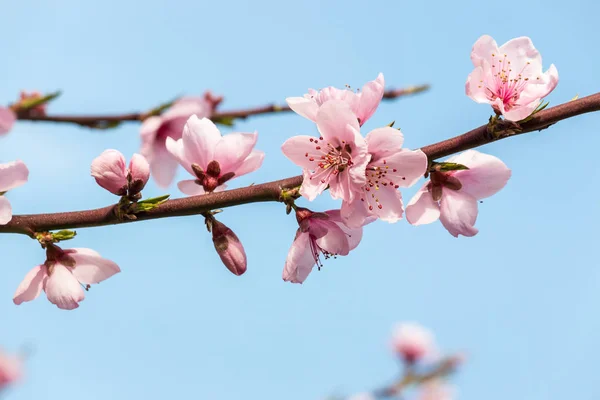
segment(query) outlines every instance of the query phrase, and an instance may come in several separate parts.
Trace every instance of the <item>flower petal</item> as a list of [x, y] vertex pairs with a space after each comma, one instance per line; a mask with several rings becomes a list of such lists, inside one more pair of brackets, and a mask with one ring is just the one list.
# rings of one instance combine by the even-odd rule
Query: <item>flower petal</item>
[[316, 118], [319, 107], [314, 99], [309, 99], [302, 97], [290, 97], [286, 98], [286, 102], [293, 111], [302, 116], [312, 121], [316, 121]]
[[[477, 66], [469, 75], [466, 82], [465, 87], [466, 94], [477, 103], [489, 103], [490, 101], [487, 96], [487, 90], [486, 81], [488, 77], [486, 76], [484, 68], [481, 66]], [[481, 63], [487, 67], [488, 63], [485, 60]]]
[[510, 68], [518, 74], [522, 74], [523, 77], [534, 77], [542, 72], [542, 59], [540, 53], [534, 46], [530, 38], [528, 37], [518, 37], [510, 40], [504, 44], [499, 49], [499, 54], [496, 56], [501, 60], [504, 56], [510, 63]]
[[477, 200], [472, 196], [462, 190], [457, 191], [443, 188], [443, 194], [440, 203], [440, 220], [449, 233], [455, 237], [461, 234], [468, 237], [474, 236], [478, 233], [478, 229], [474, 227], [477, 217], [478, 211]]
[[318, 166], [317, 165], [323, 153], [322, 149], [317, 149], [318, 145], [318, 139], [307, 135], [297, 135], [299, 136], [294, 136], [286, 140], [281, 147], [282, 151], [287, 158], [295, 164], [304, 169], [312, 170], [316, 170]]
[[12, 209], [11, 205], [9, 201], [4, 195], [0, 195], [0, 225], [4, 225], [10, 222], [12, 218]]
[[244, 161], [251, 153], [257, 141], [258, 135], [255, 131], [255, 133], [231, 133], [224, 136], [215, 146], [213, 159], [219, 162], [222, 174], [233, 172], [242, 165]]
[[382, 128], [378, 128], [373, 130], [368, 133], [365, 139], [368, 147], [368, 151], [372, 156], [371, 162], [376, 161], [389, 156], [399, 151], [402, 147], [404, 140], [403, 134], [397, 129], [389, 127], [384, 127]]
[[427, 156], [420, 150], [413, 150], [402, 149], [385, 158], [385, 165], [383, 162], [375, 163], [371, 162], [368, 167], [376, 167], [385, 172], [380, 176], [384, 177], [383, 182], [389, 181], [390, 185], [393, 185], [406, 188], [414, 185], [417, 181], [423, 177], [427, 169], [428, 163]]
[[263, 162], [265, 156], [264, 152], [257, 150], [253, 150], [244, 161], [241, 166], [240, 166], [234, 171], [236, 177], [238, 177], [252, 172], [260, 168]]
[[468, 150], [460, 154], [449, 159], [448, 161], [463, 164], [470, 169], [457, 171], [452, 175], [461, 181], [462, 187], [461, 191], [468, 193], [476, 199], [482, 199], [491, 196], [496, 193], [504, 187], [511, 176], [511, 171], [501, 160], [496, 157], [473, 150]]
[[121, 271], [118, 265], [112, 261], [87, 252], [88, 249], [70, 249], [76, 251], [68, 254], [75, 260], [75, 266], [72, 270], [72, 273], [78, 281], [84, 284], [96, 284], [108, 278]]
[[83, 289], [79, 282], [73, 275], [68, 268], [61, 264], [55, 264], [52, 273], [46, 281], [44, 290], [45, 290], [48, 300], [59, 308], [62, 309], [71, 310], [79, 307], [78, 303], [84, 300], [85, 297]]
[[295, 283], [302, 283], [310, 273], [315, 263], [315, 259], [311, 252], [310, 239], [309, 233], [298, 231], [290, 249], [284, 266], [282, 277], [284, 281]]
[[203, 187], [195, 182], [195, 180], [184, 180], [178, 182], [177, 185], [180, 191], [185, 194], [190, 196], [197, 195], [201, 195], [206, 193]]
[[150, 169], [149, 164], [145, 157], [139, 154], [135, 153], [130, 160], [129, 169], [133, 181], [139, 180], [146, 184], [149, 178], [150, 174]]
[[344, 232], [348, 240], [349, 250], [352, 250], [357, 247], [360, 242], [362, 238], [362, 227], [356, 228], [351, 228], [346, 225], [343, 220], [340, 210], [329, 210], [324, 212], [330, 217], [330, 221], [332, 221], [338, 225], [340, 229]]
[[215, 124], [210, 120], [206, 118], [200, 119], [193, 114], [188, 120], [183, 131], [183, 147], [185, 160], [190, 163], [196, 163], [205, 170], [209, 162], [213, 160], [215, 148], [222, 138], [221, 134]]
[[474, 66], [478, 67], [482, 65], [482, 61], [484, 60], [488, 62], [491, 60], [493, 53], [496, 57], [500, 52], [496, 42], [491, 36], [487, 35], [483, 35], [477, 40], [473, 46], [471, 53], [471, 59]]
[[413, 197], [408, 204], [406, 208], [406, 219], [410, 224], [415, 225], [428, 224], [434, 222], [440, 218], [440, 206], [433, 198], [427, 187], [429, 183], [426, 183]]
[[167, 150], [164, 146], [162, 147], [156, 147], [154, 154], [150, 162], [150, 166], [151, 174], [159, 187], [164, 188], [168, 187], [172, 182], [177, 170], [178, 162]]
[[348, 239], [345, 233], [337, 223], [327, 220], [318, 221], [327, 227], [327, 234], [324, 235], [316, 240], [317, 245], [331, 254], [340, 255], [346, 255], [350, 252]]
[[326, 143], [331, 143], [332, 147], [342, 146], [347, 143], [350, 144], [355, 142], [355, 131], [361, 132], [357, 117], [347, 104], [338, 100], [330, 100], [322, 105], [319, 109], [316, 120], [318, 130]]
[[37, 298], [41, 292], [44, 283], [47, 278], [47, 270], [45, 265], [40, 265], [35, 267], [27, 273], [23, 280], [19, 285], [13, 297], [13, 301], [17, 306], [25, 302], [31, 301]]
[[322, 170], [312, 175], [308, 170], [303, 170], [303, 181], [300, 189], [300, 193], [310, 201], [313, 201], [316, 197], [322, 193], [324, 189], [328, 186], [329, 178], [332, 172], [328, 169], [329, 170]]
[[21, 186], [26, 183], [28, 179], [29, 171], [25, 164], [21, 160], [17, 160], [8, 163], [0, 164], [0, 192], [5, 192]]
[[372, 116], [382, 100], [384, 92], [384, 77], [381, 72], [376, 79], [365, 84], [362, 89], [361, 93], [358, 95], [359, 99], [358, 108], [357, 106], [356, 114], [360, 121], [360, 125], [362, 125]]
[[127, 189], [128, 184], [126, 166], [126, 161], [122, 153], [117, 150], [109, 149], [103, 152], [91, 162], [91, 174], [95, 179], [99, 186], [116, 195], [123, 195]]
[[16, 115], [10, 108], [0, 107], [0, 135], [6, 134], [11, 130], [13, 126], [16, 121]]

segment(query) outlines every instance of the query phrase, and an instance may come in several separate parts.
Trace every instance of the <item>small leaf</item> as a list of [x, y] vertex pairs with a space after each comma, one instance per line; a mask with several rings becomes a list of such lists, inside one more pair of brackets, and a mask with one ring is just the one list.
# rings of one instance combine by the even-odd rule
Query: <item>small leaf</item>
[[18, 108], [22, 110], [28, 110], [33, 108], [47, 103], [55, 99], [61, 95], [61, 91], [56, 91], [44, 96], [36, 98], [30, 98], [21, 100], [18, 104]]
[[468, 170], [469, 168], [462, 164], [450, 162], [433, 162], [432, 165], [432, 170], [438, 170], [444, 172], [459, 170]]
[[235, 118], [230, 116], [222, 116], [224, 117], [217, 116], [219, 117], [215, 117], [211, 118], [214, 123], [232, 127], [233, 125], [234, 127]]
[[62, 230], [51, 234], [52, 235], [54, 240], [59, 241], [69, 240], [74, 238], [76, 235], [76, 231], [66, 230]]
[[395, 120], [393, 121], [387, 125], [385, 126], [389, 127], [393, 127], [395, 123]]
[[145, 199], [138, 202], [137, 204], [148, 204], [159, 205], [166, 201], [170, 196], [171, 195], [167, 194], [165, 195], [164, 195], [152, 198]]

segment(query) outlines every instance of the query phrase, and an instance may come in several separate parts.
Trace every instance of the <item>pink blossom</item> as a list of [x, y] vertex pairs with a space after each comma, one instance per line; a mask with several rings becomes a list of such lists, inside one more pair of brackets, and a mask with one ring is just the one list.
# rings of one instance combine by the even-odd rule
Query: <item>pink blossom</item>
[[361, 187], [358, 195], [354, 197], [353, 201], [344, 201], [341, 210], [342, 217], [348, 226], [359, 227], [379, 218], [390, 223], [396, 222], [403, 217], [403, 205], [401, 193], [397, 189], [401, 187], [409, 187], [415, 184], [426, 172], [428, 164], [426, 155], [420, 150], [409, 150], [401, 148], [404, 139], [402, 134], [399, 130], [387, 127], [372, 130], [367, 136], [366, 140], [371, 158], [366, 168], [366, 183]]
[[322, 267], [321, 254], [327, 259], [332, 256], [345, 256], [358, 245], [362, 237], [362, 228], [353, 229], [346, 226], [342, 221], [339, 210], [330, 210], [323, 213], [316, 213], [304, 208], [297, 208], [296, 215], [299, 226], [293, 243], [288, 253], [283, 272], [283, 280], [295, 283], [302, 283], [310, 273], [315, 264], [320, 268]]
[[383, 97], [384, 91], [384, 76], [380, 73], [376, 79], [365, 84], [360, 92], [356, 93], [348, 89], [339, 89], [332, 87], [328, 87], [318, 91], [309, 88], [309, 93], [301, 97], [291, 97], [286, 100], [291, 109], [300, 115], [317, 123], [317, 116], [319, 108], [328, 101], [332, 100], [336, 100], [344, 102], [349, 106], [356, 116], [361, 126], [373, 115]]
[[101, 257], [99, 253], [91, 249], [81, 248], [63, 250], [53, 244], [47, 248], [47, 259], [45, 263], [35, 267], [26, 275], [14, 294], [13, 302], [18, 305], [24, 302], [33, 300], [38, 297], [43, 288], [49, 301], [61, 309], [71, 310], [80, 307], [78, 303], [84, 300], [84, 287], [87, 291], [91, 284], [96, 284], [107, 279], [120, 271], [117, 264], [107, 259]]
[[9, 108], [0, 107], [0, 135], [7, 134], [12, 128], [17, 118], [17, 117], [13, 110]]
[[228, 227], [222, 223], [214, 219], [212, 221], [212, 227], [213, 243], [218, 254], [222, 261], [229, 271], [238, 276], [243, 274], [247, 268], [247, 260], [245, 251], [241, 242], [235, 233]]
[[257, 133], [233, 133], [223, 136], [213, 122], [205, 117], [201, 119], [194, 115], [189, 118], [185, 125], [182, 138], [176, 141], [170, 137], [166, 139], [166, 148], [172, 155], [195, 179], [181, 181], [177, 184], [181, 191], [188, 195], [197, 195], [225, 189], [224, 183], [231, 179], [257, 170], [262, 164], [264, 153], [253, 149], [258, 137]]
[[407, 362], [412, 363], [433, 355], [437, 353], [434, 337], [431, 331], [416, 323], [408, 322], [398, 324], [394, 330], [392, 338], [392, 346], [395, 352]]
[[329, 185], [331, 196], [336, 199], [351, 201], [366, 182], [365, 169], [369, 159], [367, 151], [367, 143], [360, 133], [360, 129], [356, 116], [347, 104], [337, 100], [332, 100], [327, 102], [318, 110], [316, 118], [317, 127], [321, 137], [301, 136], [296, 136], [289, 139], [282, 145], [282, 151], [292, 162], [304, 169], [304, 179], [300, 190], [301, 194], [312, 201]]
[[8, 191], [23, 185], [27, 182], [29, 173], [28, 169], [22, 161], [18, 160], [0, 165], [0, 225], [6, 225], [12, 218], [12, 208], [10, 203], [4, 194]]
[[466, 94], [478, 103], [489, 103], [499, 113], [503, 114], [507, 120], [516, 121], [522, 120], [529, 116], [540, 104], [542, 99], [554, 90], [558, 82], [558, 72], [553, 64], [543, 73], [541, 55], [535, 48], [530, 38], [522, 37], [512, 39], [498, 48], [497, 44], [492, 37], [485, 35], [476, 40], [471, 53], [471, 59], [475, 68], [468, 78], [466, 84]]
[[123, 196], [127, 195], [132, 196], [137, 195], [145, 186], [149, 178], [150, 172], [150, 167], [144, 156], [138, 154], [134, 154], [131, 159], [128, 168], [126, 168], [126, 161], [122, 153], [116, 150], [110, 149], [104, 151], [101, 155], [94, 159], [91, 165], [91, 174], [99, 185], [115, 195]]
[[21, 379], [22, 371], [22, 362], [20, 358], [15, 356], [9, 355], [0, 350], [0, 390]]
[[141, 127], [141, 137], [142, 143], [140, 153], [145, 156], [149, 163], [153, 178], [160, 187], [167, 187], [172, 181], [176, 172], [177, 162], [166, 149], [166, 139], [169, 137], [175, 140], [180, 139], [185, 125], [190, 116], [196, 115], [200, 118], [210, 117], [222, 98], [213, 96], [208, 92], [202, 97], [184, 97], [178, 100], [163, 114], [145, 119]]
[[417, 400], [452, 400], [454, 397], [454, 392], [453, 388], [449, 385], [438, 379], [430, 380], [424, 383], [420, 388], [420, 393]]
[[478, 233], [478, 229], [474, 227], [478, 212], [478, 200], [488, 197], [496, 193], [504, 187], [511, 175], [510, 169], [498, 158], [471, 149], [449, 159], [448, 162], [461, 164], [469, 168], [468, 170], [460, 170], [445, 172], [432, 172], [430, 182], [426, 183], [411, 200], [406, 209], [407, 220], [413, 225], [428, 224], [440, 219], [444, 227], [455, 237], [461, 234], [465, 236], [473, 236]]

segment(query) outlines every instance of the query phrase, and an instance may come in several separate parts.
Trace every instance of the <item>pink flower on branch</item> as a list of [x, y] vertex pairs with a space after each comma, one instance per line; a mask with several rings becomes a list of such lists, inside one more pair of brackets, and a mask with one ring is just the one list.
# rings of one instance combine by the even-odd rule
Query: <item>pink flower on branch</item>
[[316, 213], [304, 208], [297, 208], [296, 216], [299, 226], [296, 236], [287, 256], [283, 272], [283, 280], [295, 283], [303, 283], [316, 264], [320, 270], [322, 266], [321, 255], [326, 259], [332, 256], [341, 256], [348, 255], [350, 251], [357, 247], [362, 237], [362, 228], [353, 229], [346, 226], [342, 221], [339, 210], [330, 210], [323, 213]]
[[44, 264], [34, 267], [25, 277], [17, 289], [12, 301], [17, 305], [37, 298], [43, 289], [49, 301], [61, 309], [71, 310], [79, 307], [79, 303], [85, 299], [84, 290], [89, 290], [91, 284], [96, 284], [107, 279], [120, 271], [117, 264], [100, 256], [96, 251], [84, 248], [71, 249], [63, 250], [57, 246], [50, 244], [47, 248], [47, 259]]
[[0, 225], [8, 224], [12, 218], [12, 208], [10, 203], [4, 194], [8, 191], [23, 185], [27, 182], [29, 173], [28, 169], [22, 161], [18, 160], [0, 165]]
[[91, 174], [99, 185], [110, 192], [119, 196], [123, 196], [127, 195], [133, 197], [139, 194], [145, 186], [150, 176], [150, 168], [148, 163], [144, 157], [138, 154], [134, 154], [131, 159], [128, 167], [126, 167], [126, 161], [122, 153], [116, 150], [110, 149], [104, 151], [101, 155], [94, 159], [91, 165]]
[[458, 237], [459, 234], [470, 237], [478, 234], [478, 229], [474, 227], [478, 212], [478, 200], [491, 196], [503, 188], [506, 184], [511, 175], [511, 170], [498, 158], [472, 150], [469, 150], [450, 158], [447, 162], [461, 164], [470, 169], [464, 170], [457, 170], [445, 172], [435, 171], [431, 173], [431, 180], [423, 186], [411, 200], [406, 209], [407, 220], [414, 225], [428, 224], [440, 219], [443, 225], [453, 236]]
[[376, 79], [365, 84], [360, 92], [356, 93], [349, 89], [339, 89], [332, 87], [328, 87], [318, 91], [309, 88], [309, 93], [301, 97], [291, 97], [286, 100], [291, 109], [300, 115], [317, 123], [317, 115], [320, 107], [327, 102], [331, 100], [336, 100], [344, 102], [349, 106], [356, 116], [361, 126], [371, 117], [377, 108], [383, 97], [384, 91], [384, 76], [380, 73]]
[[264, 152], [254, 150], [258, 135], [257, 133], [233, 133], [223, 136], [213, 122], [206, 118], [199, 119], [196, 115], [190, 117], [183, 130], [183, 137], [176, 141], [172, 138], [167, 138], [166, 145], [167, 149], [178, 162], [197, 179], [180, 181], [177, 187], [186, 195], [197, 195], [226, 189], [225, 182], [256, 170], [261, 166], [264, 158]]
[[348, 105], [338, 100], [331, 100], [326, 103], [318, 110], [316, 118], [317, 127], [321, 136], [319, 138], [308, 136], [296, 136], [289, 139], [282, 145], [282, 151], [289, 159], [304, 170], [304, 179], [300, 190], [301, 194], [312, 201], [329, 186], [331, 195], [334, 199], [342, 199], [346, 201], [352, 201], [355, 196], [355, 192], [359, 191], [366, 182], [365, 169], [369, 159], [367, 151], [367, 143], [360, 133], [360, 129], [356, 116]]
[[348, 226], [359, 227], [379, 218], [390, 223], [396, 222], [402, 218], [403, 210], [402, 194], [397, 190], [400, 186], [404, 188], [414, 185], [425, 173], [428, 165], [427, 156], [420, 150], [401, 149], [404, 139], [402, 134], [399, 130], [389, 127], [373, 129], [367, 136], [366, 140], [371, 158], [366, 168], [366, 183], [361, 187], [358, 195], [351, 201], [344, 201], [341, 210], [342, 217]]
[[542, 59], [540, 54], [535, 48], [530, 38], [526, 37], [520, 37], [511, 40], [499, 47], [491, 36], [485, 35], [476, 40], [471, 53], [471, 59], [475, 68], [468, 78], [466, 84], [466, 94], [478, 103], [490, 103], [497, 113], [501, 113], [507, 120], [518, 121], [525, 119], [540, 105], [542, 99], [554, 90], [558, 82], [558, 73], [553, 63], [544, 74], [542, 67]]
[[7, 134], [12, 128], [17, 118], [17, 117], [13, 110], [9, 108], [4, 107], [0, 107], [0, 135]]
[[392, 340], [392, 346], [395, 352], [404, 360], [408, 363], [414, 363], [428, 357], [436, 355], [437, 351], [434, 336], [431, 331], [417, 323], [405, 322], [397, 325], [394, 329]]
[[0, 390], [21, 379], [22, 371], [22, 362], [20, 358], [16, 356], [9, 355], [0, 350]]
[[201, 118], [210, 117], [222, 98], [213, 96], [209, 91], [202, 97], [184, 97], [178, 100], [165, 112], [158, 116], [152, 116], [144, 120], [141, 127], [141, 137], [142, 143], [140, 153], [145, 156], [149, 163], [153, 178], [160, 187], [167, 187], [172, 181], [175, 175], [178, 161], [170, 155], [166, 148], [166, 139], [171, 138], [175, 140], [180, 139], [185, 125], [190, 116], [195, 115]]

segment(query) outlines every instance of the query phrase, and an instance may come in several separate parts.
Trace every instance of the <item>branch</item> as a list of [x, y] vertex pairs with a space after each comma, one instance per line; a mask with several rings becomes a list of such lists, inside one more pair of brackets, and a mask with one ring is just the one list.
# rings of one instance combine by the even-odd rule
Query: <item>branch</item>
[[[151, 211], [137, 214], [136, 221], [119, 219], [114, 212], [114, 205], [94, 210], [46, 214], [22, 215], [15, 215], [9, 223], [0, 227], [0, 233], [20, 233], [32, 236], [34, 232], [40, 232], [61, 229], [70, 229], [110, 225], [161, 218], [194, 215], [216, 209], [257, 202], [281, 201], [281, 189], [289, 189], [300, 186], [302, 182], [302, 175], [289, 178], [227, 191], [177, 199], [167, 201]], [[486, 124], [466, 133], [444, 141], [420, 148], [432, 160], [509, 137], [544, 129], [562, 120], [586, 113], [600, 111], [600, 92], [596, 94], [553, 107], [536, 113], [532, 119], [520, 125], [518, 131], [513, 125], [508, 129], [490, 133]]]
[[[24, 111], [17, 111], [17, 116], [18, 120], [22, 120], [43, 122], [74, 123], [83, 126], [95, 127], [100, 126], [109, 126], [112, 124], [123, 122], [141, 122], [149, 113], [143, 112], [113, 115], [78, 116], [70, 115], [34, 115], [26, 110]], [[234, 118], [244, 119], [251, 116], [257, 115], [291, 111], [288, 105], [280, 105], [273, 104], [264, 106], [246, 109], [218, 112], [214, 112], [210, 118], [216, 121]], [[429, 89], [429, 85], [418, 85], [400, 89], [392, 89], [384, 92], [383, 99], [393, 100], [408, 95], [420, 93]]]

